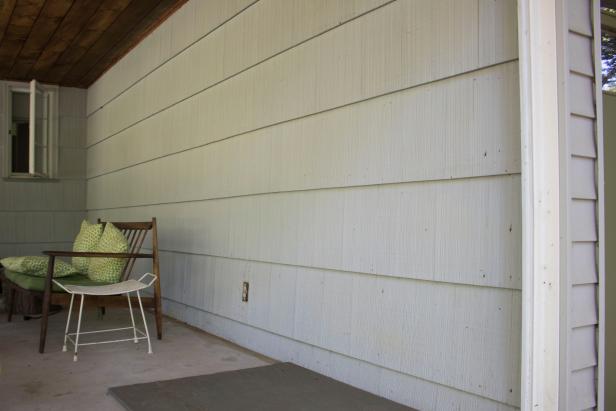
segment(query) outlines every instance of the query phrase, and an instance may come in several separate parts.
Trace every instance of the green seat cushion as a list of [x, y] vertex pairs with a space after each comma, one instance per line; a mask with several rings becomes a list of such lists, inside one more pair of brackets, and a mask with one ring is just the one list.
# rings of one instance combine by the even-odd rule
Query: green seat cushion
[[[73, 246], [73, 251], [78, 252], [90, 252], [94, 251], [99, 242], [103, 232], [103, 224], [91, 224], [86, 220], [82, 220], [80, 231], [76, 237]], [[77, 270], [83, 274], [87, 274], [90, 262], [90, 258], [84, 257], [72, 257], [72, 264]]]
[[[44, 291], [45, 285], [45, 278], [41, 277], [37, 277], [12, 271], [5, 268], [4, 273], [5, 277], [22, 288], [32, 291]], [[92, 281], [86, 276], [80, 274], [76, 274], [58, 279], [56, 280], [63, 284], [78, 285], [88, 286], [97, 285], [105, 285], [106, 283]], [[57, 284], [53, 284], [53, 292], [64, 292]]]
[[[97, 258], [91, 258], [88, 270], [88, 276], [91, 280], [99, 282], [115, 283], [119, 281], [124, 267], [128, 259], [120, 258]], [[103, 233], [96, 247], [93, 251], [104, 253], [127, 253], [129, 249], [129, 245], [127, 240], [121, 231], [111, 223], [106, 223]]]
[[[49, 259], [47, 256], [23, 256], [19, 257], [7, 257], [0, 260], [0, 264], [9, 270], [20, 273], [27, 274], [31, 276], [44, 277], [46, 276]], [[54, 270], [53, 277], [56, 278], [64, 277], [80, 273], [79, 271], [70, 264], [56, 258], [54, 265]]]

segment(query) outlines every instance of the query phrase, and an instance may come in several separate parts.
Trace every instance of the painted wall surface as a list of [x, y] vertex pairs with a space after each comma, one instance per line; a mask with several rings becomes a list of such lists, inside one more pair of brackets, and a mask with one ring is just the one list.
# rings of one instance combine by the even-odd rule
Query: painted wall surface
[[[57, 178], [53, 181], [22, 181], [0, 178], [0, 257], [15, 255], [38, 255], [42, 250], [57, 249], [70, 249], [75, 236], [79, 230], [79, 224], [86, 215], [86, 165], [85, 143], [86, 139], [86, 90], [60, 87], [59, 92], [59, 145]], [[8, 150], [8, 139], [3, 136], [0, 140], [0, 169], [4, 169], [4, 150]], [[7, 84], [0, 81], [0, 94], [4, 95]], [[5, 109], [0, 111], [0, 123], [4, 124]], [[3, 99], [2, 105], [6, 104]]]
[[[606, 249], [606, 359], [606, 366], [605, 387], [616, 387], [616, 95], [603, 94], [604, 132], [605, 166]], [[616, 409], [616, 390], [607, 388], [606, 392], [605, 405], [605, 410]]]
[[593, 10], [599, 4], [590, 0], [564, 1], [565, 25], [563, 39], [564, 46], [563, 103], [565, 108], [563, 124], [565, 129], [561, 153], [563, 175], [561, 181], [561, 235], [565, 258], [561, 263], [564, 273], [561, 296], [564, 308], [561, 312], [561, 403], [564, 410], [586, 410], [597, 406], [598, 326], [598, 288], [599, 284], [598, 255], [599, 246], [597, 188], [598, 141], [596, 123], [597, 114], [595, 104], [595, 79]]
[[[515, 0], [332, 1], [328, 0], [189, 1], [88, 90], [87, 117], [87, 210], [90, 219], [130, 220], [158, 218], [165, 313], [276, 359], [291, 361], [399, 402], [423, 409], [510, 410], [519, 407], [520, 387], [521, 244], [519, 91]], [[250, 282], [249, 302], [241, 302], [242, 281]]]

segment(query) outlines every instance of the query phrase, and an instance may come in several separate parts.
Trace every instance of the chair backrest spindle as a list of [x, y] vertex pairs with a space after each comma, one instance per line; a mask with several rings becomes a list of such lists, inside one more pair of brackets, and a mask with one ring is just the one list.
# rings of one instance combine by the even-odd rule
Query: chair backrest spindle
[[[139, 229], [141, 230], [134, 230], [131, 234], [131, 241], [129, 239], [130, 253], [137, 253], [140, 251], [147, 234], [148, 230]], [[122, 275], [122, 279], [125, 280], [129, 277], [136, 262], [136, 258], [131, 258], [126, 263], [124, 271]]]

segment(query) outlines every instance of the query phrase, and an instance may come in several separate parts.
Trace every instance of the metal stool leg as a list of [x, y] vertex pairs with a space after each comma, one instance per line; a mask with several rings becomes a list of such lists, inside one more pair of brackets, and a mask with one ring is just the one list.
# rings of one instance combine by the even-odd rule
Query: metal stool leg
[[81, 299], [79, 313], [77, 329], [76, 334], [74, 352], [74, 356], [73, 361], [76, 362], [78, 358], [78, 348], [80, 329], [82, 317], [83, 307], [85, 296], [84, 294], [81, 294]]
[[127, 296], [129, 309], [131, 320], [133, 330], [134, 338], [134, 343], [138, 343], [137, 334], [132, 307], [130, 295], [130, 293], [126, 293]]
[[72, 311], [74, 299], [75, 294], [71, 294], [71, 298], [69, 306], [67, 321], [65, 331], [63, 346], [62, 351], [65, 352], [67, 351], [67, 340], [69, 329], [70, 322]]
[[143, 320], [144, 326], [145, 331], [148, 343], [148, 354], [152, 354], [152, 351], [150, 338], [148, 329], [145, 315], [139, 291], [137, 290], [136, 292], [141, 312]]

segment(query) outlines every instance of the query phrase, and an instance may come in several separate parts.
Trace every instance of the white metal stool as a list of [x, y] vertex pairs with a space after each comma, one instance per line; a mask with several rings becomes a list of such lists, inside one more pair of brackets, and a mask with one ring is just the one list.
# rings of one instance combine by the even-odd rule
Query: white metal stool
[[[64, 338], [63, 351], [67, 352], [67, 340], [73, 344], [74, 348], [74, 354], [73, 361], [77, 361], [78, 357], [78, 347], [81, 346], [130, 341], [137, 343], [141, 339], [147, 339], [148, 345], [148, 354], [152, 354], [151, 344], [145, 315], [140, 295], [140, 291], [149, 287], [158, 279], [153, 273], [146, 273], [137, 280], [131, 279], [115, 284], [95, 286], [64, 285], [54, 279], [53, 282], [71, 295], [69, 309]], [[85, 295], [98, 296], [126, 294], [127, 297], [132, 327], [126, 327], [83, 332], [81, 330], [81, 322]], [[85, 343], [79, 343], [79, 338], [80, 334], [89, 334], [127, 330], [133, 329], [133, 338], [100, 341]], [[136, 293], [143, 320], [144, 332], [138, 329], [135, 324], [130, 295], [131, 291]], [[69, 333], [69, 329], [74, 299], [75, 295], [81, 296], [77, 329], [75, 333]], [[147, 283], [143, 281], [148, 276], [152, 278]]]

